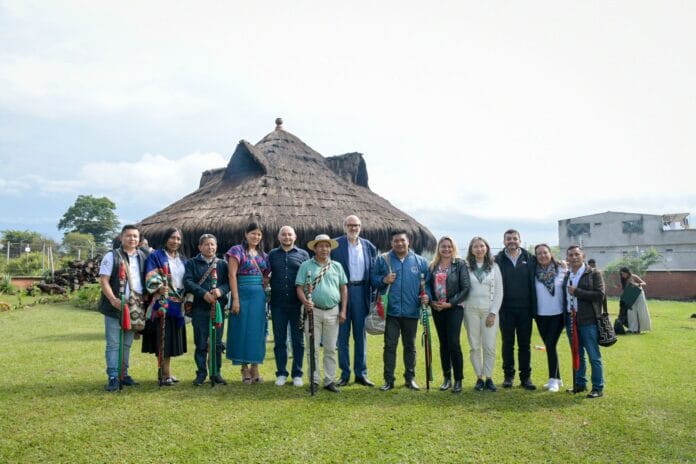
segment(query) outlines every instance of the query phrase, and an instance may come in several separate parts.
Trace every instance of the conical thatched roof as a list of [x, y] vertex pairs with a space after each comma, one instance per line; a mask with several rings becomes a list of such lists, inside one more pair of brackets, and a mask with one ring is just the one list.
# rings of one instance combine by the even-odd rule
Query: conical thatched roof
[[302, 247], [317, 234], [324, 233], [334, 236], [343, 234], [343, 219], [350, 214], [356, 214], [361, 218], [363, 225], [362, 236], [368, 238], [381, 250], [389, 249], [390, 231], [403, 228], [410, 234], [412, 248], [418, 252], [435, 249], [435, 239], [428, 229], [370, 190], [365, 162], [361, 154], [355, 152], [326, 159], [280, 126], [255, 145], [243, 140], [239, 143], [226, 168], [205, 171], [202, 175], [199, 189], [139, 223], [140, 230], [153, 247], [161, 247], [164, 231], [172, 225], [181, 228], [184, 235], [184, 251], [190, 256], [196, 254], [198, 237], [204, 233], [212, 233], [218, 237], [218, 249], [221, 253], [242, 240], [246, 226], [253, 221], [260, 223], [264, 230], [264, 245], [267, 251], [277, 244], [276, 235], [282, 225], [292, 225], [298, 234], [297, 244]]

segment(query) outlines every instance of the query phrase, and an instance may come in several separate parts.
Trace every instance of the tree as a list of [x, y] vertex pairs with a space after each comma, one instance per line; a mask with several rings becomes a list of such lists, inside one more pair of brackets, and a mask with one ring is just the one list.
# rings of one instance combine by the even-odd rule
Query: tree
[[22, 231], [18, 230], [3, 230], [2, 233], [2, 242], [9, 242], [17, 244], [32, 244], [36, 242], [41, 243], [41, 236], [38, 232], [26, 230]]
[[92, 257], [91, 255], [95, 249], [96, 242], [94, 238], [91, 234], [84, 234], [77, 232], [70, 232], [65, 235], [62, 244], [62, 249], [67, 254], [76, 257], [79, 255], [83, 258], [86, 257]]
[[651, 265], [662, 261], [662, 256], [655, 248], [651, 248], [647, 251], [642, 253], [629, 253], [620, 259], [610, 262], [605, 268], [605, 274], [618, 274], [621, 267], [628, 267], [632, 273], [639, 275], [643, 275]]
[[80, 195], [72, 206], [65, 213], [58, 224], [58, 229], [66, 231], [66, 233], [75, 232], [92, 235], [98, 244], [103, 244], [111, 240], [118, 230], [118, 219], [115, 213], [116, 204], [106, 197], [96, 198], [90, 195]]

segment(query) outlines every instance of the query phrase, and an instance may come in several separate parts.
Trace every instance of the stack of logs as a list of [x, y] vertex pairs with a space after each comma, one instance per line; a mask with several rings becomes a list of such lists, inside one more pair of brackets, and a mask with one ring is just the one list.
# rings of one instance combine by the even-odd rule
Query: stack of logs
[[69, 262], [66, 268], [56, 271], [53, 284], [44, 283], [37, 285], [41, 290], [47, 293], [65, 293], [65, 289], [69, 289], [73, 291], [87, 284], [98, 282], [99, 276], [99, 271], [101, 260], [101, 255], [88, 260], [77, 260]]

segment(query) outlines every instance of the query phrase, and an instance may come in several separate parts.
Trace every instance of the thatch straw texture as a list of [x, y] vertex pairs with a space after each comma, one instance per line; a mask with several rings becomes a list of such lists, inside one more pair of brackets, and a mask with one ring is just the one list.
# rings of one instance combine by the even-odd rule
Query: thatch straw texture
[[155, 248], [161, 246], [164, 232], [170, 226], [182, 228], [185, 253], [192, 257], [197, 251], [197, 238], [204, 233], [212, 233], [218, 237], [218, 248], [221, 253], [242, 240], [246, 226], [253, 221], [260, 223], [264, 230], [264, 246], [266, 250], [277, 245], [276, 235], [280, 227], [286, 224], [294, 227], [298, 236], [297, 245], [302, 247], [317, 234], [324, 233], [334, 236], [343, 234], [343, 219], [350, 214], [356, 214], [361, 218], [363, 225], [362, 236], [369, 238], [381, 251], [389, 248], [390, 232], [402, 228], [409, 233], [412, 247], [415, 251], [433, 250], [436, 242], [429, 230], [369, 189], [367, 171], [363, 157], [357, 152], [326, 159], [288, 131], [278, 128], [255, 145], [240, 141], [227, 167], [203, 172], [199, 189], [140, 222], [141, 232]]

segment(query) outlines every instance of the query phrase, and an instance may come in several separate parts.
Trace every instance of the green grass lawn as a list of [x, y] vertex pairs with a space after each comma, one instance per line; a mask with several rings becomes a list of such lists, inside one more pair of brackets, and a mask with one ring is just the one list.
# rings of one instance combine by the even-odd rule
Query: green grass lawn
[[[273, 385], [275, 367], [270, 343], [262, 373], [268, 381], [261, 385], [242, 385], [238, 369], [225, 362], [222, 373], [231, 384], [212, 388], [191, 386], [195, 371], [192, 355], [193, 337], [189, 326], [189, 353], [172, 361], [172, 370], [183, 382], [174, 388], [158, 388], [155, 356], [140, 354], [140, 342], [136, 340], [131, 358], [131, 373], [142, 385], [113, 394], [105, 393], [103, 318], [100, 314], [72, 307], [68, 304], [39, 305], [0, 314], [0, 462], [199, 462], [203, 461], [290, 462], [646, 462], [689, 462], [696, 457], [696, 399], [695, 390], [696, 320], [688, 317], [696, 311], [694, 303], [649, 301], [654, 332], [637, 336], [624, 336], [611, 348], [602, 349], [606, 375], [605, 397], [594, 401], [564, 393], [528, 392], [518, 387], [493, 393], [473, 392], [474, 375], [465, 354], [465, 391], [458, 395], [436, 390], [414, 392], [401, 387], [387, 393], [353, 384], [337, 395], [322, 390], [312, 398], [306, 388]], [[382, 384], [382, 338], [368, 337], [370, 378]], [[541, 387], [547, 378], [545, 353], [533, 351], [533, 380]], [[565, 383], [571, 384], [568, 344], [565, 335], [559, 343]], [[422, 354], [419, 350], [417, 383], [425, 385]], [[503, 382], [498, 358], [494, 379]], [[435, 388], [441, 383], [441, 371], [435, 368]], [[397, 379], [403, 375], [400, 346]], [[531, 345], [543, 344], [535, 331]], [[617, 303], [612, 300], [609, 311], [616, 315]], [[469, 350], [463, 330], [463, 348]]]

